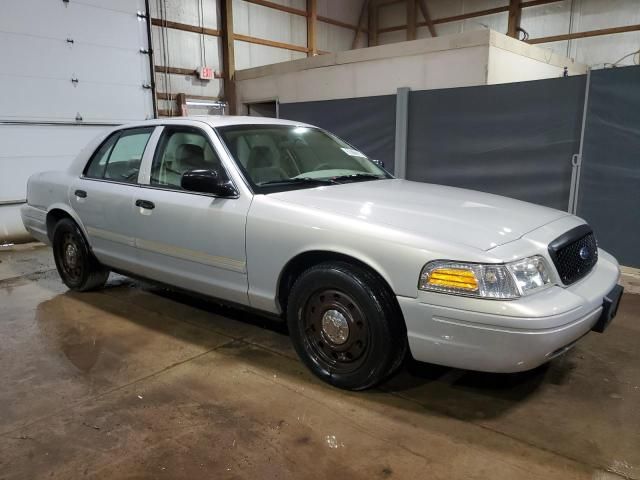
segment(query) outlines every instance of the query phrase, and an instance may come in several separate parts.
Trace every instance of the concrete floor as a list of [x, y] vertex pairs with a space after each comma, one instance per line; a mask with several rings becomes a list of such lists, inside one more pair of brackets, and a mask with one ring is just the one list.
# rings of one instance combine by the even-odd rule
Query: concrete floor
[[154, 478], [361, 479], [384, 478], [475, 479], [599, 479], [640, 477], [640, 295], [625, 294], [617, 319], [605, 334], [589, 334], [572, 352], [545, 367], [519, 375], [491, 375], [413, 364], [382, 388], [362, 393], [343, 392], [318, 382], [298, 361], [281, 326], [269, 320], [147, 286], [113, 275], [106, 290], [82, 295], [68, 292], [53, 269], [50, 250], [35, 245], [0, 250], [0, 478]]

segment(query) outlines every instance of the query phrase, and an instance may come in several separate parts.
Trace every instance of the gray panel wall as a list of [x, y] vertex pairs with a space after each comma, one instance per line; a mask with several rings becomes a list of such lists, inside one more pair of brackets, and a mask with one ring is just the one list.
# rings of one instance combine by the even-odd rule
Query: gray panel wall
[[621, 264], [640, 268], [640, 66], [594, 71], [592, 74], [583, 152], [582, 171], [578, 199], [578, 215], [584, 218], [594, 227], [600, 246], [615, 255]]
[[384, 161], [386, 169], [393, 172], [394, 167], [395, 117], [396, 99], [395, 95], [380, 96], [309, 102], [290, 103], [280, 104], [280, 117], [316, 125], [337, 135], [356, 147], [371, 158], [378, 159]]
[[570, 188], [572, 155], [578, 153], [586, 76], [573, 77], [499, 85], [411, 92], [409, 102], [409, 120], [407, 166], [407, 179], [449, 185], [494, 193], [556, 208], [566, 210]]

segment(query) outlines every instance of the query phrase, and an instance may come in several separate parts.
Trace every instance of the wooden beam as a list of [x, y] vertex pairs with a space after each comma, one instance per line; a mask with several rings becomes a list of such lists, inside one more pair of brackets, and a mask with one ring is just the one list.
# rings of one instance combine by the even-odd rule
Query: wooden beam
[[505, 6], [503, 7], [499, 7], [471, 12], [464, 14], [457, 15], [433, 20], [433, 24], [439, 24], [446, 23], [474, 18], [482, 16], [505, 12], [509, 10], [509, 6]]
[[236, 40], [254, 44], [256, 44], [278, 48], [305, 53], [309, 52], [308, 51], [307, 47], [281, 42], [274, 41], [246, 35], [238, 34], [234, 34], [233, 37]]
[[156, 73], [165, 73], [181, 75], [195, 75], [197, 70], [193, 69], [173, 67], [167, 66], [155, 65], [154, 69]]
[[[190, 75], [197, 76], [198, 72], [194, 67], [193, 69], [185, 68], [173, 67], [169, 66], [155, 65], [153, 70], [157, 73], [165, 73], [181, 75]], [[219, 79], [224, 78], [224, 76], [218, 72], [215, 72], [214, 78]]]
[[[208, 100], [217, 101], [221, 99], [216, 96], [197, 95], [191, 94], [186, 94], [186, 99], [204, 100]], [[162, 92], [158, 92], [156, 97], [160, 100], [172, 101], [176, 100], [176, 99], [179, 94], [168, 93]]]
[[529, 0], [527, 1], [522, 1], [521, 4], [521, 8], [535, 7], [536, 6], [549, 4], [554, 3], [558, 3], [563, 1], [565, 0]]
[[425, 0], [418, 0], [418, 5], [425, 20], [424, 24], [425, 23], [432, 37], [437, 37], [437, 33], [433, 22], [428, 11], [427, 6]]
[[317, 0], [307, 0], [307, 54], [309, 57], [314, 56], [318, 54], [317, 49], [317, 40], [316, 36], [317, 22]]
[[353, 30], [357, 30], [357, 25], [355, 25], [344, 22], [327, 17], [321, 16], [317, 16], [317, 21], [320, 22], [329, 24], [344, 28]]
[[[443, 24], [473, 18], [505, 12], [509, 12], [509, 7], [507, 4], [506, 6], [477, 11], [459, 15], [430, 20], [431, 25], [432, 27], [437, 24]], [[520, 7], [525, 8], [532, 7], [565, 1], [563, 0], [529, 0], [521, 2]], [[408, 28], [408, 25], [397, 25], [377, 30], [379, 33], [383, 33], [403, 30]], [[380, 3], [380, 6], [387, 6], [398, 2], [398, 0], [388, 0], [388, 1]], [[425, 21], [416, 23], [418, 27], [430, 26], [425, 16]]]
[[279, 4], [271, 1], [263, 0], [245, 0], [246, 2], [262, 6], [273, 9], [292, 14], [307, 17], [307, 11], [294, 8]]
[[360, 34], [361, 34], [365, 18], [370, 1], [371, 0], [363, 0], [357, 27], [352, 44], [352, 49], [356, 49], [358, 42]]
[[514, 38], [518, 38], [518, 29], [520, 28], [521, 10], [521, 4], [520, 0], [509, 0], [508, 25], [507, 35]]
[[406, 9], [407, 27], [407, 31], [406, 40], [415, 40], [417, 37], [417, 18], [416, 0], [406, 0]]
[[379, 31], [378, 16], [378, 6], [375, 0], [370, 2], [369, 1], [368, 12], [368, 46], [374, 46], [378, 45], [378, 35]]
[[155, 26], [164, 27], [184, 31], [214, 36], [221, 36], [220, 30], [186, 24], [182, 23], [159, 19], [157, 18], [151, 18], [151, 24]]
[[640, 31], [640, 24], [638, 24], [620, 27], [615, 27], [602, 29], [566, 34], [536, 38], [527, 40], [527, 43], [532, 44], [548, 43], [553, 42], [570, 40], [582, 38], [616, 34], [629, 32]]
[[233, 26], [233, 0], [219, 0], [222, 30], [222, 53], [223, 71], [225, 72], [224, 83], [224, 96], [229, 108], [229, 114], [236, 114], [235, 63], [234, 39]]

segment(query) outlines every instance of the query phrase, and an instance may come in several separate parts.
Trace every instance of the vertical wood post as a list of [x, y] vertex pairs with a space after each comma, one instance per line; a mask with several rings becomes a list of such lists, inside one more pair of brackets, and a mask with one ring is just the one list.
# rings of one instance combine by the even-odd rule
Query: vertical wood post
[[177, 105], [177, 108], [178, 116], [187, 116], [188, 114], [186, 102], [186, 94], [184, 93], [178, 93], [175, 100]]
[[374, 46], [378, 45], [378, 6], [376, 0], [369, 1], [368, 24], [368, 42], [369, 46]]
[[222, 40], [223, 71], [224, 75], [223, 86], [225, 99], [228, 104], [229, 114], [236, 114], [236, 107], [235, 70], [234, 36], [233, 31], [233, 0], [220, 0]]
[[521, 0], [509, 0], [508, 28], [507, 35], [514, 38], [518, 38], [518, 28], [520, 27], [521, 11]]
[[415, 40], [417, 36], [417, 19], [416, 0], [406, 0], [406, 6], [407, 28], [407, 40]]
[[357, 27], [352, 44], [352, 50], [357, 48], [359, 38], [362, 31], [363, 27], [364, 20], [367, 13], [368, 6], [371, 0], [363, 0], [363, 2], [359, 18]]
[[317, 39], [316, 35], [317, 19], [317, 0], [307, 0], [307, 45], [308, 51], [307, 56], [313, 56], [317, 55]]
[[418, 0], [418, 5], [424, 18], [430, 33], [432, 37], [436, 37], [437, 33], [435, 29], [435, 26], [428, 11], [427, 6], [425, 0]]

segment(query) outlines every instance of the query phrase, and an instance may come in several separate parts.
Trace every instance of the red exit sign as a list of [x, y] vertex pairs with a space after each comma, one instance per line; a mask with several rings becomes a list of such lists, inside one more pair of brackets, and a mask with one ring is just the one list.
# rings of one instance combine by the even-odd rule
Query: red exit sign
[[213, 68], [204, 66], [199, 69], [199, 78], [203, 80], [210, 80], [214, 78], [214, 72]]

